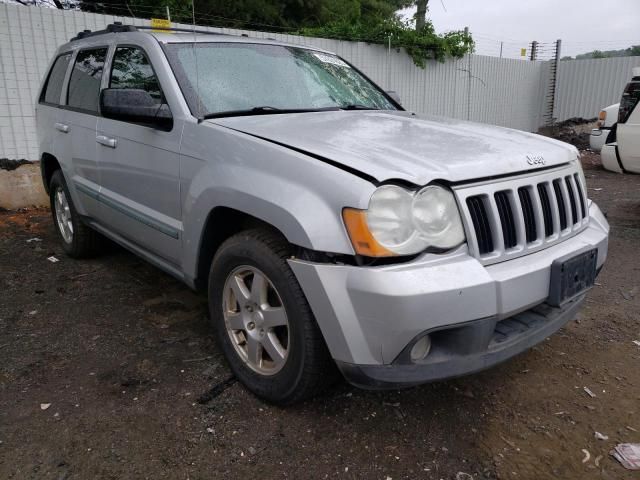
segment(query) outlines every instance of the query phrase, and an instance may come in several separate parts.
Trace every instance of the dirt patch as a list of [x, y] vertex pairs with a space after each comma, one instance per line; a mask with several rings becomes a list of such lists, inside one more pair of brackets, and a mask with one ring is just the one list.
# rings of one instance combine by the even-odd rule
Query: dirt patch
[[[640, 338], [640, 257], [636, 254], [640, 238], [640, 177], [603, 172], [596, 155], [588, 153], [583, 157], [590, 196], [602, 206], [612, 225], [609, 260], [578, 319], [529, 352], [481, 374], [403, 391], [370, 393], [339, 383], [319, 398], [287, 410], [263, 404], [236, 383], [212, 339], [206, 311], [206, 299], [132, 255], [114, 246], [94, 260], [74, 261], [63, 256], [46, 209], [0, 214], [0, 479], [171, 478], [289, 478], [454, 479], [460, 471], [485, 479], [637, 479], [607, 454], [618, 442], [640, 442], [640, 348], [631, 342]], [[590, 451], [591, 460], [583, 464], [583, 449]], [[46, 259], [52, 254], [61, 260], [55, 264]], [[610, 439], [596, 440], [595, 430]], [[587, 387], [597, 396], [591, 397], [583, 389]]]
[[548, 127], [544, 127], [540, 129], [538, 133], [574, 145], [580, 150], [588, 150], [590, 146], [590, 131], [595, 128], [597, 119], [572, 118]]
[[34, 163], [24, 159], [15, 160], [11, 160], [6, 158], [0, 158], [0, 170], [12, 171], [23, 165]]

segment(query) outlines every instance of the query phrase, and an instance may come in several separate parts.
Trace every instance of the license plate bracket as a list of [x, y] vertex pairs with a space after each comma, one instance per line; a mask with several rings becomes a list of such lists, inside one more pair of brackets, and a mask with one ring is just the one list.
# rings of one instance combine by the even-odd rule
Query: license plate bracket
[[593, 286], [595, 282], [597, 263], [597, 249], [587, 249], [577, 254], [572, 254], [555, 260], [551, 267], [550, 289], [549, 294], [548, 303], [553, 306], [559, 307], [574, 299], [585, 292]]

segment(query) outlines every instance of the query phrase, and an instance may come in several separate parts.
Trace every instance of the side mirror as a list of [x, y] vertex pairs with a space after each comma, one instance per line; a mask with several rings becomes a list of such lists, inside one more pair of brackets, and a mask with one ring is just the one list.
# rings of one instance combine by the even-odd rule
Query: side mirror
[[388, 90], [390, 91], [386, 91], [386, 94], [390, 97], [397, 103], [400, 105], [401, 105], [401, 101], [400, 97], [396, 91]]
[[166, 130], [171, 130], [173, 123], [172, 114], [167, 104], [158, 104], [156, 100], [146, 91], [139, 89], [114, 89], [108, 88], [101, 91], [100, 100], [100, 111], [104, 117], [119, 120], [138, 123]]

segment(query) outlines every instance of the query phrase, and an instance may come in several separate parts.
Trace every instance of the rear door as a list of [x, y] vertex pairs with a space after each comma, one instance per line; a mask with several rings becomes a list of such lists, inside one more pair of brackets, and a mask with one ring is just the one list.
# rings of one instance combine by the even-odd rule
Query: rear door
[[[101, 217], [107, 227], [117, 234], [178, 267], [181, 254], [181, 234], [182, 230], [179, 182], [179, 152], [182, 124], [174, 119], [173, 127], [168, 131], [138, 123], [100, 117], [94, 141], [97, 145], [101, 182]], [[110, 74], [107, 87], [114, 89], [141, 89], [147, 91], [159, 105], [167, 102], [159, 77], [153, 67], [151, 54], [159, 55], [155, 49], [129, 44], [120, 44], [115, 47], [110, 64]]]
[[72, 56], [71, 51], [57, 56], [53, 62], [43, 87], [36, 109], [37, 129], [41, 152], [46, 152], [55, 156], [65, 169], [69, 156], [70, 140], [68, 136], [69, 130], [60, 122], [63, 115], [60, 105], [64, 102], [62, 96], [63, 88]]
[[640, 78], [636, 77], [626, 87], [621, 100], [619, 114], [619, 119], [617, 127], [617, 141], [620, 160], [625, 170], [636, 173], [640, 173]]
[[97, 150], [95, 141], [97, 122], [99, 111], [98, 102], [108, 49], [107, 45], [80, 49], [75, 56], [68, 84], [65, 109], [59, 121], [63, 129], [67, 130], [70, 141], [69, 148], [69, 155], [71, 159], [71, 178], [66, 174], [67, 183], [71, 183], [70, 187], [72, 194], [76, 194], [80, 201], [74, 201], [81, 214], [94, 218], [99, 215], [99, 204], [97, 200], [100, 186], [100, 176], [96, 156]]

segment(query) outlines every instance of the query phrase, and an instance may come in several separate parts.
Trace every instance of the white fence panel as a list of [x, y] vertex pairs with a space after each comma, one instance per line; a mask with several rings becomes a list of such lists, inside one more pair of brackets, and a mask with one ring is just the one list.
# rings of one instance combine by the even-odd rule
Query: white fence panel
[[558, 78], [554, 116], [559, 122], [574, 117], [591, 118], [596, 117], [602, 108], [619, 102], [624, 88], [631, 78], [632, 74], [632, 68], [640, 66], [640, 56], [599, 59], [563, 61], [559, 63]]

